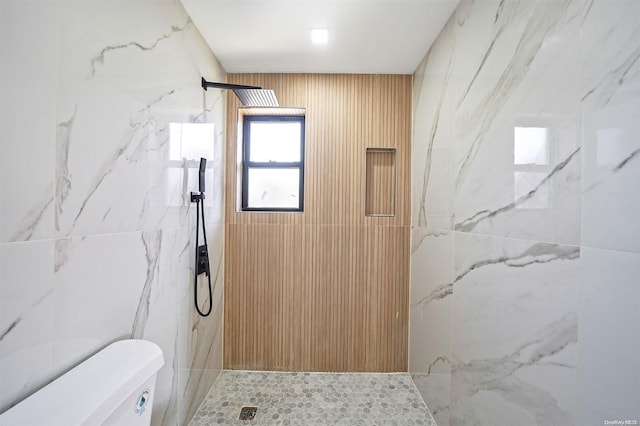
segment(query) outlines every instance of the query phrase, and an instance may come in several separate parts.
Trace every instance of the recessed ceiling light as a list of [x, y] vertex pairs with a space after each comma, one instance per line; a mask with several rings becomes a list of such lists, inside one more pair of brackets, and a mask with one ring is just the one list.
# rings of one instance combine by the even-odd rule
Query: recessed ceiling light
[[328, 29], [324, 28], [317, 28], [309, 30], [311, 31], [311, 39], [313, 44], [326, 44], [328, 41]]

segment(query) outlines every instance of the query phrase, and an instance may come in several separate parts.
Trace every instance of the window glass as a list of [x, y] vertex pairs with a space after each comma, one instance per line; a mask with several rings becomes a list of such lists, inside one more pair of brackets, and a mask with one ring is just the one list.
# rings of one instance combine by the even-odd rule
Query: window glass
[[252, 122], [250, 129], [250, 147], [249, 160], [257, 162], [293, 162], [300, 161], [300, 122], [289, 122], [267, 121], [265, 122]]
[[303, 211], [304, 189], [304, 129], [305, 117], [301, 115], [274, 116], [268, 115], [256, 115], [243, 117], [242, 182], [241, 209], [245, 211], [267, 211], [298, 212]]
[[297, 208], [299, 205], [299, 180], [300, 174], [299, 169], [255, 168], [249, 168], [248, 173], [248, 208]]

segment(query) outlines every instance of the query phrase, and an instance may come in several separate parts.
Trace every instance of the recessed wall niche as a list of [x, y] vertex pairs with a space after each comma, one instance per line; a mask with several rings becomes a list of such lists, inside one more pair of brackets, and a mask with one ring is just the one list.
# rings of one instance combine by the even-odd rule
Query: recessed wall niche
[[365, 204], [365, 216], [394, 216], [396, 208], [396, 148], [366, 148], [366, 181]]

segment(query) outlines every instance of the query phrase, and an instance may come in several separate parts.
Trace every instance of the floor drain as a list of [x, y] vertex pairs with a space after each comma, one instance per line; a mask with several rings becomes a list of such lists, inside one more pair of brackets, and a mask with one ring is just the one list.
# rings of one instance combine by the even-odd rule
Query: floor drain
[[250, 420], [254, 419], [255, 416], [257, 411], [257, 407], [242, 407], [240, 413], [239, 420]]

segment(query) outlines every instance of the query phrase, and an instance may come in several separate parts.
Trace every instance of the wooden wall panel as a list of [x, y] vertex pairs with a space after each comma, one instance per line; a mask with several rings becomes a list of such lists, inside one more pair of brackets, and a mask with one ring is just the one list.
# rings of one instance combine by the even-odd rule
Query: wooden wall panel
[[[411, 106], [411, 75], [228, 74], [228, 82], [260, 86], [275, 90], [281, 106], [306, 108], [305, 209], [303, 213], [245, 213], [236, 211], [236, 157], [237, 101], [230, 93], [227, 114], [228, 126], [225, 232], [225, 332], [224, 367], [234, 369], [305, 371], [407, 371], [409, 261]], [[365, 217], [366, 148], [396, 148], [396, 215], [391, 217]]]

